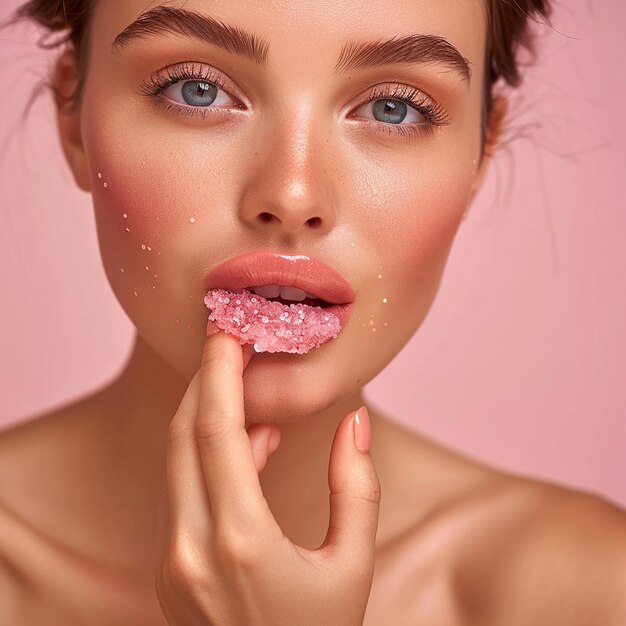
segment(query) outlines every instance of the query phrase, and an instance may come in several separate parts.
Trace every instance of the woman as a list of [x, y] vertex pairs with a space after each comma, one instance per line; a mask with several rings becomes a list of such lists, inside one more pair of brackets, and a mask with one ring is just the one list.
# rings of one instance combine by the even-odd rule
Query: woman
[[[20, 12], [55, 31], [69, 26], [68, 48], [59, 57], [52, 76], [62, 147], [77, 184], [93, 196], [102, 259], [112, 288], [139, 332], [127, 369], [111, 385], [95, 395], [3, 434], [0, 440], [0, 600], [10, 624], [346, 624], [615, 625], [626, 622], [624, 549], [625, 513], [600, 498], [500, 472], [441, 447], [363, 405], [362, 388], [398, 353], [422, 322], [431, 306], [459, 223], [481, 183], [506, 113], [506, 101], [492, 95], [497, 79], [518, 83], [515, 49], [528, 42], [528, 21], [549, 14], [542, 0], [510, 4], [494, 0], [475, 1], [226, 3], [198, 0], [182, 3], [34, 0]], [[292, 342], [298, 319], [264, 322], [262, 312], [304, 311], [306, 332]], [[245, 308], [236, 323], [220, 305], [231, 295], [264, 308]]]

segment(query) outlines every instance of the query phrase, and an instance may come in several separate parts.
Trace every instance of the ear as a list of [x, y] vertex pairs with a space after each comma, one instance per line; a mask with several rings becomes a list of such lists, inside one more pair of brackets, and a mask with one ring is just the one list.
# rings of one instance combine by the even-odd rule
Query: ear
[[81, 108], [77, 106], [76, 110], [69, 110], [68, 103], [78, 84], [78, 74], [75, 55], [73, 49], [68, 49], [58, 58], [55, 66], [52, 83], [55, 98], [57, 126], [62, 147], [65, 157], [69, 165], [76, 183], [83, 190], [89, 192], [91, 189], [88, 165], [82, 141], [81, 130]]
[[472, 184], [470, 203], [482, 185], [489, 165], [501, 138], [503, 132], [505, 119], [508, 109], [508, 100], [501, 95], [494, 98], [486, 132], [485, 144], [481, 162], [478, 169], [476, 176]]

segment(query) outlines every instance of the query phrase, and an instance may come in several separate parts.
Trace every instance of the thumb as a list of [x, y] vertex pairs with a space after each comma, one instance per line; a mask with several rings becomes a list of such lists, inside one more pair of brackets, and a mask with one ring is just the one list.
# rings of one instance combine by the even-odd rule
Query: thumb
[[[367, 409], [363, 406], [358, 411], [347, 414], [340, 423], [333, 440], [329, 465], [330, 511], [329, 529], [324, 542], [320, 547], [346, 558], [346, 562], [354, 564], [364, 560], [373, 568], [375, 540], [377, 530], [381, 495], [380, 484], [369, 449], [371, 438], [371, 427]], [[357, 440], [361, 448], [365, 447], [367, 451], [361, 451], [356, 445]]]

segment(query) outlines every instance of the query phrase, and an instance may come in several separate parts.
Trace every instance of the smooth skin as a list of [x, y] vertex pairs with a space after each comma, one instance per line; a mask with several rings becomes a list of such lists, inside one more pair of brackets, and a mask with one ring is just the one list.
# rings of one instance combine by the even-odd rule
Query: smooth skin
[[[490, 159], [480, 159], [480, 123], [486, 25], [483, 0], [423, 0], [378, 2], [186, 0], [184, 7], [217, 16], [270, 42], [266, 69], [190, 38], [158, 37], [113, 54], [110, 43], [147, 8], [145, 0], [99, 0], [94, 14], [88, 76], [80, 109], [70, 115], [56, 106], [60, 143], [77, 185], [91, 194], [104, 269], [116, 297], [138, 331], [129, 361], [112, 383], [72, 403], [35, 417], [0, 435], [0, 608], [11, 626], [97, 626], [231, 623], [317, 623], [410, 626], [622, 626], [626, 621], [626, 515], [621, 507], [594, 495], [499, 471], [405, 428], [382, 408], [368, 405], [372, 434], [371, 451], [365, 455], [352, 448], [349, 416], [365, 403], [362, 389], [408, 343], [432, 305], [455, 234], [485, 174]], [[208, 271], [236, 253], [269, 247], [291, 253], [311, 253], [344, 274], [358, 293], [352, 318], [337, 338], [303, 355], [251, 355], [223, 334], [204, 342], [207, 313], [201, 281]], [[418, 32], [443, 35], [472, 65], [471, 82], [435, 63], [407, 67], [385, 66], [334, 77], [335, 62], [345, 42]], [[219, 74], [226, 83], [218, 107], [204, 119], [175, 114], [137, 91], [157, 68], [190, 60]], [[449, 124], [408, 140], [372, 118], [371, 87], [399, 85], [423, 90], [449, 114]], [[55, 65], [54, 82], [63, 94], [75, 87], [74, 59], [65, 53]], [[496, 143], [507, 107], [500, 98], [489, 123], [490, 143]], [[259, 512], [248, 525], [232, 518], [233, 506]], [[328, 489], [352, 500], [348, 516], [341, 495], [331, 502]], [[214, 350], [224, 363], [205, 357]], [[419, 425], [418, 413], [404, 418]]]

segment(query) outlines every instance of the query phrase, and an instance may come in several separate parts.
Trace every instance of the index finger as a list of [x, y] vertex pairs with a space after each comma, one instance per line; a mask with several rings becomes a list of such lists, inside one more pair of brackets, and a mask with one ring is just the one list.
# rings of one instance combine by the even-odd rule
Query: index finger
[[200, 372], [200, 383], [196, 432], [205, 481], [211, 506], [211, 514], [216, 522], [227, 520], [229, 524], [237, 520], [245, 523], [258, 522], [268, 509], [261, 488], [253, 454], [245, 427], [243, 384], [244, 354], [241, 346], [235, 338], [221, 331], [207, 337], [203, 351]]

